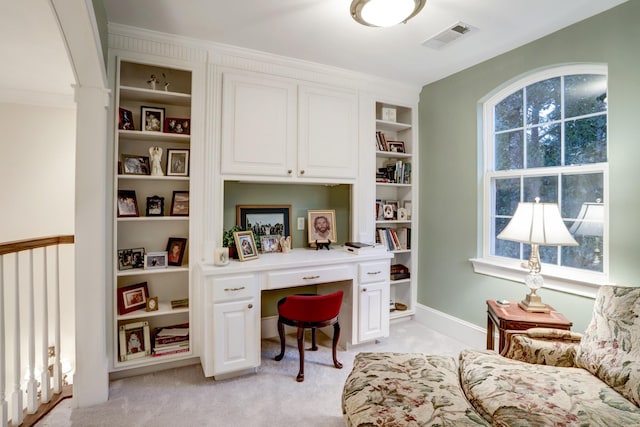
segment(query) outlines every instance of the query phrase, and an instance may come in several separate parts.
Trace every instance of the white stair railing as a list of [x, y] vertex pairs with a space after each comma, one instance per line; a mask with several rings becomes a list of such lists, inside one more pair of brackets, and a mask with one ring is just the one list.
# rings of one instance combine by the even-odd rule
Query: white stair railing
[[[0, 427], [7, 427], [10, 419], [12, 426], [29, 425], [36, 422], [40, 405], [49, 403], [62, 393], [64, 375], [61, 362], [60, 275], [60, 245], [74, 243], [74, 236], [55, 236], [4, 243], [0, 243]], [[40, 263], [42, 271], [36, 283], [35, 275], [34, 253], [37, 249], [42, 255]], [[27, 273], [25, 283], [21, 282], [21, 262], [25, 258], [23, 254], [28, 255], [26, 268], [22, 265], [22, 271]], [[36, 367], [36, 342], [40, 343], [40, 367]], [[5, 287], [5, 277], [13, 277], [13, 285], [11, 289]], [[26, 335], [28, 351], [26, 355], [22, 353], [22, 341]], [[52, 263], [49, 262], [48, 249], [51, 245], [55, 255]], [[8, 368], [7, 354], [12, 354], [12, 369]], [[49, 329], [53, 323], [53, 344], [50, 344]], [[27, 361], [27, 373], [25, 378], [22, 372], [22, 364]], [[53, 290], [49, 285], [49, 275], [53, 276]], [[7, 400], [7, 389], [11, 389], [10, 404]], [[27, 380], [25, 390], [21, 385], [23, 378]], [[26, 418], [23, 398], [26, 391]], [[26, 331], [21, 328], [25, 320], [27, 325]], [[36, 328], [36, 317], [39, 321], [40, 328]], [[41, 369], [41, 375], [36, 375], [36, 369]], [[6, 324], [11, 324], [11, 329], [7, 330]], [[13, 257], [13, 269], [9, 266]]]

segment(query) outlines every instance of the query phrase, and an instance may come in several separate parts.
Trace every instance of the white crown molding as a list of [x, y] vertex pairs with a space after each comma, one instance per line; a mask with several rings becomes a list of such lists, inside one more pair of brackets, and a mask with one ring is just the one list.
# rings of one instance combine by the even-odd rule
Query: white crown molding
[[72, 90], [69, 94], [55, 93], [49, 93], [12, 88], [0, 87], [0, 103], [7, 104], [20, 104], [37, 106], [52, 107], [70, 109], [76, 109], [76, 104], [74, 98], [74, 93]]

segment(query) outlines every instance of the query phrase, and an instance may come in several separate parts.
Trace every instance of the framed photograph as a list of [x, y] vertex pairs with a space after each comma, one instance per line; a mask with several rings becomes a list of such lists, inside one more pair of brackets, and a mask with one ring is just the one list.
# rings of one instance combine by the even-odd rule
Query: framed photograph
[[311, 243], [319, 242], [324, 243], [329, 242], [337, 242], [336, 233], [335, 210], [308, 210], [308, 242]]
[[164, 216], [164, 198], [156, 195], [147, 198], [146, 212], [146, 216]]
[[119, 326], [119, 348], [120, 361], [125, 361], [150, 356], [151, 352], [150, 332], [149, 323], [146, 321], [140, 321]]
[[[396, 200], [385, 200], [384, 202], [385, 206], [384, 217], [385, 220], [393, 219], [397, 219], [397, 213], [399, 206], [399, 202]], [[392, 216], [390, 217], [387, 216], [388, 214], [386, 206], [388, 205], [391, 206], [392, 212]]]
[[148, 156], [140, 156], [136, 155], [122, 154], [121, 157], [122, 173], [132, 175], [150, 175], [150, 162]]
[[167, 268], [168, 264], [167, 261], [168, 255], [167, 251], [161, 252], [149, 252], [145, 255], [144, 262], [144, 269], [160, 269]]
[[291, 235], [290, 227], [291, 205], [236, 205], [236, 222], [243, 230], [252, 230], [256, 236], [276, 236], [285, 237]]
[[163, 127], [165, 112], [164, 108], [157, 107], [141, 106], [141, 130], [144, 132], [163, 132]]
[[393, 220], [394, 218], [394, 212], [393, 205], [389, 204], [384, 204], [383, 207], [383, 219], [386, 220]]
[[131, 259], [132, 268], [143, 268], [144, 266], [144, 259], [145, 249], [143, 248], [134, 248], [136, 249], [131, 249], [132, 258]]
[[388, 141], [389, 147], [389, 151], [392, 152], [405, 153], [405, 146], [403, 141]]
[[132, 255], [133, 256], [131, 249], [124, 249], [122, 250], [118, 250], [118, 269], [122, 270], [133, 269]]
[[280, 238], [283, 236], [277, 235], [265, 235], [260, 237], [261, 245], [261, 249], [263, 253], [276, 252], [280, 252]]
[[234, 232], [234, 239], [240, 261], [244, 261], [258, 258], [258, 254], [256, 244], [253, 236], [253, 232], [249, 230], [250, 231], [244, 231]]
[[123, 108], [119, 108], [119, 118], [118, 129], [123, 130], [135, 130], [133, 115], [131, 111]]
[[118, 300], [118, 314], [121, 315], [146, 307], [146, 302], [149, 294], [148, 292], [147, 281], [135, 284], [117, 288]]
[[182, 134], [189, 135], [190, 133], [190, 119], [186, 118], [175, 118], [171, 117], [164, 120], [164, 133]]
[[398, 208], [397, 213], [397, 219], [400, 221], [405, 221], [408, 219], [407, 214], [407, 212], [405, 208]]
[[173, 194], [170, 215], [173, 216], [189, 216], [189, 191], [174, 191]]
[[412, 201], [408, 200], [406, 201], [404, 201], [403, 206], [407, 213], [407, 219], [409, 219], [410, 221], [412, 214]]
[[189, 157], [190, 151], [187, 149], [167, 149], [167, 164], [166, 166], [167, 176], [189, 176]]
[[177, 238], [172, 237], [168, 239], [167, 249], [168, 257], [167, 264], [173, 266], [182, 266], [183, 258], [185, 253], [187, 240], [186, 238]]
[[383, 204], [381, 199], [376, 199], [376, 207], [375, 211], [376, 213], [376, 217], [375, 215], [376, 220], [382, 220], [384, 219], [383, 208]]
[[118, 190], [117, 203], [117, 217], [138, 217], [139, 215], [138, 207], [137, 202], [135, 190]]

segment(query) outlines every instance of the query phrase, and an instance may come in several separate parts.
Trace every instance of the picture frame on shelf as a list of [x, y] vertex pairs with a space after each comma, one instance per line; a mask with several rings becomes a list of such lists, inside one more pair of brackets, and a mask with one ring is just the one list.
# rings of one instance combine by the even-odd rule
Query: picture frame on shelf
[[157, 311], [159, 308], [158, 299], [157, 295], [156, 297], [151, 297], [147, 299], [146, 308], [146, 312]]
[[141, 106], [141, 130], [144, 132], [162, 132], [163, 128], [165, 113], [165, 108], [157, 107], [145, 106]]
[[172, 216], [189, 216], [189, 191], [174, 191], [173, 194], [171, 207], [170, 214]]
[[155, 196], [147, 197], [146, 216], [164, 216], [164, 197], [159, 197], [161, 196], [153, 195]]
[[135, 190], [118, 190], [117, 207], [117, 217], [138, 217], [139, 215], [137, 200]]
[[405, 208], [401, 207], [402, 208], [398, 208], [397, 213], [397, 220], [401, 221], [405, 221], [409, 218], [407, 216], [407, 212]]
[[183, 262], [183, 258], [186, 250], [187, 242], [187, 238], [181, 238], [169, 237], [167, 245], [167, 249], [168, 257], [167, 264], [171, 266], [181, 266]]
[[163, 128], [164, 133], [190, 135], [190, 118], [181, 118], [169, 117], [164, 120], [164, 130]]
[[281, 248], [280, 247], [280, 243], [281, 235], [263, 235], [259, 236], [261, 243], [261, 249], [263, 253], [280, 252]]
[[336, 229], [335, 210], [308, 210], [308, 243], [310, 244], [318, 242], [322, 243], [331, 242], [337, 242]]
[[384, 213], [383, 204], [381, 199], [376, 199], [376, 209], [375, 211], [376, 215], [375, 217], [377, 221], [385, 220], [384, 219]]
[[166, 166], [167, 176], [182, 176], [186, 177], [189, 176], [190, 149], [167, 149], [167, 164]]
[[407, 212], [407, 219], [410, 220], [412, 215], [412, 202], [411, 200], [407, 200], [403, 202], [403, 206], [404, 208]]
[[249, 231], [238, 231], [234, 232], [234, 239], [236, 246], [238, 255], [240, 261], [245, 261], [259, 258], [258, 257], [258, 253], [256, 243], [254, 239], [253, 231], [247, 230]]
[[383, 220], [393, 220], [394, 218], [394, 214], [393, 205], [385, 203], [383, 206]]
[[160, 251], [156, 252], [149, 252], [145, 255], [144, 262], [144, 268], [147, 270], [158, 269], [162, 269], [167, 268], [168, 264], [168, 255], [167, 251]]
[[133, 269], [133, 254], [131, 249], [123, 249], [118, 251], [118, 270], [124, 270]]
[[145, 307], [148, 296], [149, 295], [148, 290], [147, 282], [141, 282], [136, 284], [120, 287], [117, 290], [118, 315], [121, 315], [129, 313]]
[[236, 205], [236, 224], [240, 226], [243, 230], [251, 230], [257, 236], [265, 236], [269, 235], [282, 237], [291, 235], [290, 225], [291, 219], [291, 205]]
[[[397, 213], [399, 206], [399, 202], [396, 200], [386, 200], [384, 201], [385, 205], [392, 205], [393, 215], [392, 219], [398, 219], [397, 214]], [[385, 219], [389, 219], [386, 217], [385, 215]]]
[[382, 114], [382, 119], [383, 121], [396, 122], [397, 116], [397, 112], [395, 108], [383, 107], [381, 112]]
[[125, 175], [150, 175], [150, 161], [148, 156], [143, 156], [127, 154], [122, 154], [121, 157], [122, 173]]
[[127, 130], [131, 131], [135, 130], [134, 120], [133, 117], [133, 113], [129, 110], [123, 108], [119, 108], [119, 116], [118, 129], [123, 130]]
[[151, 344], [149, 323], [145, 321], [130, 323], [119, 326], [119, 347], [120, 362], [151, 356]]
[[405, 153], [405, 145], [403, 141], [388, 141], [389, 149], [390, 152]]
[[137, 268], [144, 268], [144, 261], [145, 249], [143, 248], [136, 248], [131, 250], [132, 255], [132, 259], [131, 264], [132, 264], [132, 268], [136, 269]]

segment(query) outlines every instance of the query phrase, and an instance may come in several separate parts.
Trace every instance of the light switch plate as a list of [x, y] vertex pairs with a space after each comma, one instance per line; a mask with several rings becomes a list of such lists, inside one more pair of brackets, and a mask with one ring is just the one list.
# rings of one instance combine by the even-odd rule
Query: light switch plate
[[305, 226], [305, 218], [303, 217], [298, 217], [297, 220], [297, 229], [300, 230], [304, 230]]

